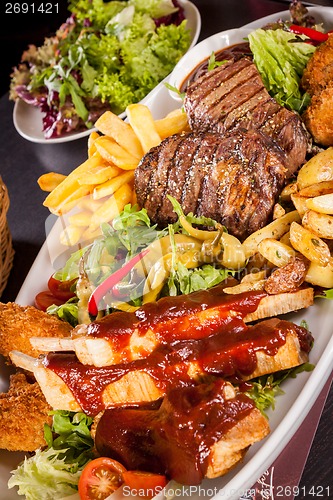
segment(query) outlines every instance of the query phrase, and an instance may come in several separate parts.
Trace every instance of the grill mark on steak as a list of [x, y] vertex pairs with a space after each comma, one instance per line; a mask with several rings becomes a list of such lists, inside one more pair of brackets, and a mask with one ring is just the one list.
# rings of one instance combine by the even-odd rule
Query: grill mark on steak
[[[279, 146], [261, 131], [239, 129], [238, 131], [225, 137], [216, 132], [192, 132], [183, 136], [182, 149], [186, 147], [191, 157], [190, 164], [178, 158], [174, 159], [169, 155], [169, 162], [164, 164], [164, 169], [169, 172], [169, 178], [177, 175], [175, 170], [181, 166], [187, 171], [182, 173], [182, 184], [176, 194], [169, 191], [167, 186], [165, 191], [159, 190], [160, 208], [156, 211], [156, 199], [153, 204], [149, 194], [145, 199], [139, 195], [145, 191], [139, 187], [145, 182], [144, 175], [148, 169], [147, 164], [153, 169], [155, 164], [161, 165], [161, 157], [164, 153], [165, 145], [154, 148], [154, 154], [158, 157], [151, 162], [151, 155], [143, 158], [135, 172], [135, 185], [138, 195], [138, 203], [146, 209], [152, 221], [164, 226], [177, 220], [170, 203], [163, 202], [167, 194], [172, 194], [182, 206], [185, 214], [190, 212], [212, 218], [226, 226], [230, 232], [242, 240], [254, 231], [265, 225], [268, 221], [286, 178], [286, 156]], [[172, 148], [176, 156], [180, 153], [180, 148]], [[177, 136], [173, 136], [173, 140], [177, 143]], [[166, 143], [170, 146], [170, 140]]]
[[[167, 168], [168, 173], [167, 178], [166, 194], [168, 194], [177, 199], [182, 199], [183, 187], [185, 185], [187, 176], [192, 164], [197, 151], [200, 148], [201, 142], [195, 138], [191, 142], [184, 133], [182, 141], [177, 149], [177, 153], [174, 158]], [[161, 198], [160, 213], [162, 214], [169, 213], [173, 213], [172, 204], [166, 195]], [[167, 222], [170, 223], [175, 222], [177, 218], [175, 216]], [[156, 220], [159, 221], [159, 216], [157, 215]], [[162, 219], [162, 224], [167, 221]]]
[[186, 96], [190, 97], [189, 104], [194, 108], [206, 96], [213, 92], [225, 82], [233, 77], [237, 78], [237, 75], [245, 68], [251, 65], [250, 59], [246, 58], [242, 58], [236, 61], [230, 60], [223, 65], [223, 73], [220, 72], [218, 67], [204, 74], [197, 80], [191, 83], [186, 92]]
[[[209, 77], [200, 77], [194, 84], [190, 84], [186, 91], [184, 106], [189, 118], [189, 124], [193, 130], [216, 130], [223, 134], [230, 133], [238, 128], [259, 129], [272, 137], [288, 155], [288, 167], [291, 176], [305, 160], [308, 142], [308, 138], [300, 118], [297, 114], [282, 107], [271, 97], [265, 88], [255, 64], [246, 57], [235, 62], [231, 62], [212, 70], [214, 86], [208, 86]], [[241, 80], [233, 71], [233, 66], [239, 65], [241, 61], [245, 61], [245, 65], [241, 70]], [[201, 82], [204, 81], [204, 87], [200, 96]], [[220, 78], [220, 86], [217, 84]]]
[[[176, 157], [176, 152], [180, 144], [183, 140], [183, 135], [175, 135], [165, 139], [160, 145], [150, 150], [150, 156], [148, 161], [151, 161], [152, 156], [154, 156], [153, 164], [152, 174], [150, 178], [149, 187], [146, 191], [146, 197], [149, 201], [150, 211], [150, 216], [152, 220], [159, 222], [159, 215], [161, 203], [165, 195], [168, 179], [168, 172], [170, 167], [171, 169]], [[158, 154], [155, 156], [155, 151], [158, 147]]]
[[202, 133], [197, 136], [197, 139], [200, 144], [193, 159], [192, 164], [186, 173], [186, 179], [183, 185], [181, 200], [181, 205], [185, 213], [196, 212], [198, 203], [200, 203], [202, 187], [204, 180], [211, 163], [215, 161], [215, 153], [218, 147], [215, 135], [205, 134], [207, 133]]

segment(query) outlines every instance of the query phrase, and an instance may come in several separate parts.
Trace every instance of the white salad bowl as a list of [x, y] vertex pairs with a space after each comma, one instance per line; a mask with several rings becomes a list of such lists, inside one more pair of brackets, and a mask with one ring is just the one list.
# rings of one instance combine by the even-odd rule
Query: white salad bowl
[[[19, 98], [15, 103], [13, 113], [13, 120], [15, 128], [22, 137], [34, 143], [49, 144], [53, 144], [67, 142], [80, 139], [89, 135], [96, 128], [91, 128], [83, 131], [70, 133], [61, 137], [45, 139], [43, 132], [43, 114], [39, 108], [28, 104]], [[201, 29], [201, 16], [196, 6], [188, 0], [179, 0], [179, 4], [184, 8], [184, 13], [187, 20], [187, 26], [191, 33], [191, 40], [190, 49], [195, 45], [199, 37]], [[161, 82], [140, 102], [144, 103], [152, 93], [156, 92], [163, 82]], [[119, 115], [122, 119], [126, 116], [126, 112]]]

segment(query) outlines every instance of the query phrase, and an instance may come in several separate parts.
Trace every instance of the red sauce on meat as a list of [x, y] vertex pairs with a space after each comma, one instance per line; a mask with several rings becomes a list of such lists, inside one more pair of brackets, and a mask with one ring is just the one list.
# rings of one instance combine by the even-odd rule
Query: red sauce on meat
[[[220, 285], [208, 290], [201, 290], [186, 296], [182, 295], [171, 297], [165, 297], [156, 302], [147, 303], [134, 312], [116, 312], [88, 325], [85, 335], [110, 340], [113, 346], [118, 352], [123, 351], [126, 357], [126, 349], [129, 345], [134, 329], [140, 335], [144, 336], [148, 330], [152, 330], [161, 343], [168, 343], [182, 339], [195, 339], [209, 336], [238, 318], [243, 318], [249, 313], [254, 312], [257, 308], [261, 299], [268, 294], [264, 292], [247, 292], [236, 295], [226, 294], [222, 291], [226, 285]], [[204, 313], [208, 309], [209, 313], [206, 318]], [[127, 361], [124, 356], [123, 361]]]
[[[244, 56], [252, 57], [252, 53], [248, 42], [242, 42], [230, 46], [215, 52], [215, 61], [231, 60], [231, 59], [235, 60], [235, 61]], [[180, 92], [184, 92], [189, 84], [195, 81], [205, 73], [207, 72], [208, 67], [209, 57], [198, 64], [195, 68], [185, 79], [182, 83], [180, 87]]]
[[193, 385], [194, 381], [188, 373], [189, 366], [194, 363], [197, 368], [204, 374], [235, 379], [251, 374], [256, 368], [256, 351], [262, 351], [273, 357], [280, 347], [285, 344], [287, 332], [292, 332], [298, 336], [302, 351], [309, 352], [312, 337], [307, 330], [291, 323], [276, 318], [259, 323], [253, 326], [246, 325], [241, 319], [236, 317], [234, 321], [229, 324], [218, 333], [205, 338], [180, 340], [169, 344], [162, 344], [146, 358], [120, 364], [103, 367], [85, 366], [78, 361], [75, 354], [65, 353], [58, 354], [50, 353], [45, 357], [43, 362], [44, 366], [57, 374], [64, 382], [71, 391], [85, 413], [95, 415], [105, 408], [102, 397], [104, 389], [107, 385], [117, 381], [130, 372], [139, 371], [149, 374], [164, 394], [173, 388]]
[[213, 383], [173, 390], [168, 393], [163, 400], [151, 405], [137, 408], [118, 408], [105, 411], [97, 426], [95, 440], [96, 449], [103, 456], [109, 456], [118, 460], [130, 470], [143, 470], [166, 475], [182, 484], [199, 485], [207, 471], [210, 448], [232, 428], [255, 408], [254, 402], [242, 393], [231, 399], [225, 399], [223, 389], [226, 383], [222, 380], [218, 380]]

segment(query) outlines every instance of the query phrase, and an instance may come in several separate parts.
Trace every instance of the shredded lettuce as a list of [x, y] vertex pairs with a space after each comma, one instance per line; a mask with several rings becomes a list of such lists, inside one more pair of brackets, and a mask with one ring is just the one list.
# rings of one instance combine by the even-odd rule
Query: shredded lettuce
[[302, 112], [309, 103], [310, 97], [300, 89], [300, 81], [307, 62], [315, 50], [315, 47], [305, 42], [306, 37], [299, 36], [281, 29], [271, 30], [257, 29], [248, 35], [250, 47], [253, 54], [254, 60], [266, 88], [269, 92], [280, 104], [298, 112]]
[[93, 419], [80, 412], [76, 413], [64, 411], [54, 411], [53, 416], [53, 427], [45, 426], [45, 438], [49, 448], [43, 450], [38, 448], [33, 456], [25, 459], [12, 474], [8, 482], [8, 488], [18, 487], [18, 495], [25, 495], [26, 500], [56, 500], [74, 494], [77, 490], [77, 486], [82, 469], [93, 457], [93, 440], [90, 434], [90, 429]]
[[271, 374], [262, 376], [250, 381], [251, 387], [246, 393], [252, 399], [253, 399], [258, 409], [265, 415], [265, 411], [269, 408], [275, 409], [275, 398], [280, 395], [283, 395], [284, 393], [280, 386], [287, 378], [294, 378], [299, 374], [303, 372], [308, 372], [314, 370], [314, 365], [309, 363], [305, 363], [296, 367]]

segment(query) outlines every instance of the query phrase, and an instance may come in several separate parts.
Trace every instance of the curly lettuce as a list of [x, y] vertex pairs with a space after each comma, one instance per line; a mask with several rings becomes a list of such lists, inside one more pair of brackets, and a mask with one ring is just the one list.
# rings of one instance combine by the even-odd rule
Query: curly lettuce
[[248, 35], [250, 47], [253, 54], [254, 60], [266, 88], [269, 92], [281, 105], [301, 113], [309, 103], [310, 97], [300, 89], [300, 81], [307, 62], [315, 50], [315, 47], [305, 42], [305, 37], [299, 37], [294, 34], [281, 29], [271, 30], [257, 29]]
[[32, 457], [26, 457], [16, 470], [12, 471], [12, 475], [8, 482], [8, 488], [18, 487], [18, 495], [25, 495], [26, 500], [56, 500], [74, 494], [77, 490], [79, 478], [84, 467], [93, 457], [93, 440], [90, 434], [90, 430], [93, 419], [81, 412], [77, 413], [59, 410], [53, 412], [53, 427], [45, 426], [44, 433], [48, 448], [44, 450], [38, 448]]

